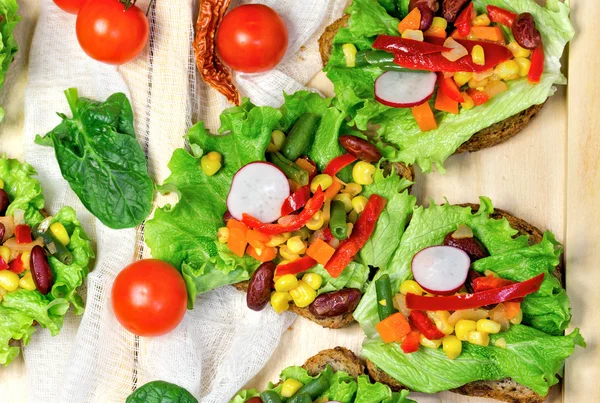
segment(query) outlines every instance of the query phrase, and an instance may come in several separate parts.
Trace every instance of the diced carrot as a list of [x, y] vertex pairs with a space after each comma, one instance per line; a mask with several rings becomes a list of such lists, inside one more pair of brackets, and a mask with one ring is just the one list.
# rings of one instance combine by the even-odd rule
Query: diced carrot
[[264, 248], [266, 243], [270, 241], [270, 236], [260, 232], [261, 231], [255, 230], [248, 230], [247, 233], [246, 238], [247, 242], [255, 248]]
[[226, 225], [228, 229], [232, 230], [233, 229], [238, 229], [242, 231], [245, 239], [248, 230], [247, 226], [241, 222], [233, 218], [232, 218], [228, 220]]
[[322, 265], [325, 266], [331, 258], [335, 252], [335, 249], [323, 240], [317, 237], [310, 245], [306, 252], [307, 255], [315, 260]]
[[341, 190], [343, 186], [342, 182], [335, 178], [332, 184], [325, 192], [325, 199], [328, 200], [333, 200], [333, 199]]
[[246, 238], [246, 234], [241, 229], [237, 228], [232, 228], [234, 229], [230, 229], [230, 232], [227, 244], [228, 248], [238, 257], [243, 257], [244, 255], [247, 243]]
[[300, 168], [308, 172], [311, 178], [317, 173], [317, 169], [315, 165], [311, 164], [310, 162], [303, 158], [298, 158], [295, 162]]
[[402, 314], [398, 312], [389, 316], [385, 319], [376, 325], [376, 329], [382, 339], [385, 343], [400, 342], [402, 338], [411, 332], [411, 327], [408, 321]]
[[521, 305], [520, 302], [503, 302], [507, 319], [512, 319], [517, 316], [517, 315], [521, 309]]
[[474, 38], [476, 40], [482, 40], [500, 43], [503, 44], [505, 43], [505, 38], [501, 28], [498, 26], [472, 26], [469, 36]]
[[247, 254], [253, 258], [261, 262], [267, 262], [276, 258], [277, 252], [276, 248], [273, 247], [255, 248], [251, 245], [248, 245], [246, 251]]
[[445, 29], [441, 27], [437, 27], [431, 26], [428, 30], [424, 32], [424, 36], [427, 37], [443, 38], [444, 39], [448, 36]]
[[399, 23], [398, 28], [399, 32], [401, 33], [408, 29], [415, 30], [419, 30], [421, 21], [421, 11], [417, 8], [415, 8]]
[[412, 108], [412, 113], [420, 128], [424, 132], [432, 130], [437, 128], [437, 123], [434, 115], [428, 102], [424, 102], [423, 104], [413, 107]]
[[434, 107], [438, 110], [454, 114], [458, 114], [459, 110], [458, 107], [458, 101], [453, 100], [440, 91], [438, 91]]

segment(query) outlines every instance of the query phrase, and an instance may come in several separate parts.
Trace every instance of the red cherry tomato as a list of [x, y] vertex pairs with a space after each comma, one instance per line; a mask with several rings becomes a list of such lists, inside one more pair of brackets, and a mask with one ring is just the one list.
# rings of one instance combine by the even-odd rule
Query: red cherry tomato
[[187, 290], [183, 278], [175, 268], [166, 262], [154, 259], [147, 259], [135, 262], [124, 269], [116, 278], [112, 288], [112, 304], [115, 315], [120, 324], [129, 331], [139, 336], [158, 336], [166, 334], [176, 328], [183, 318], [187, 307]]
[[288, 33], [283, 19], [272, 9], [264, 5], [256, 4], [249, 4], [237, 7], [224, 16], [217, 33], [217, 50], [222, 60], [234, 70], [249, 73], [263, 72], [271, 69], [279, 63], [285, 54], [288, 43]]
[[77, 14], [82, 5], [87, 1], [85, 0], [54, 0], [55, 4], [63, 10], [69, 13], [73, 14]]
[[85, 3], [79, 11], [76, 23], [76, 33], [80, 45], [87, 55], [94, 59], [105, 63], [119, 65], [127, 62], [138, 56], [144, 48], [147, 42], [149, 34], [149, 23], [143, 12], [136, 6], [132, 6], [125, 10], [125, 6], [118, 0], [93, 0]]

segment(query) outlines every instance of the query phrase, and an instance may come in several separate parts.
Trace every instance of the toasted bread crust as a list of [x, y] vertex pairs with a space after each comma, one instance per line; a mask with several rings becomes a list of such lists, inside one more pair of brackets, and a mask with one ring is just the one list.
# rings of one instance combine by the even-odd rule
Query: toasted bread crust
[[[458, 148], [455, 153], [474, 152], [500, 144], [508, 140], [513, 137], [526, 127], [542, 108], [544, 104], [534, 105], [523, 111], [504, 120], [494, 124], [476, 133]], [[319, 40], [319, 48], [323, 65], [327, 65], [333, 46], [333, 40], [339, 29], [346, 26], [350, 17], [349, 15], [345, 15], [326, 28]]]
[[363, 364], [353, 352], [343, 347], [335, 347], [334, 349], [324, 350], [307, 360], [303, 366], [311, 376], [315, 376], [322, 372], [328, 364], [335, 372], [342, 371], [347, 373], [354, 378], [365, 374], [365, 368]]

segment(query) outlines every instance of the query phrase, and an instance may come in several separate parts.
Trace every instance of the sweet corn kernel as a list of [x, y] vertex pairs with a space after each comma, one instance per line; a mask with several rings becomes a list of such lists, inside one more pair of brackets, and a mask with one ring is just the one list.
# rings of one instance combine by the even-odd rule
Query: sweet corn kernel
[[222, 166], [221, 161], [221, 155], [216, 152], [211, 152], [201, 158], [201, 168], [205, 175], [212, 176], [218, 172]]
[[472, 109], [474, 106], [474, 102], [472, 98], [465, 92], [461, 92], [462, 97], [463, 95], [464, 101], [465, 102], [461, 102], [461, 105], [463, 109], [468, 110]]
[[373, 176], [376, 170], [375, 166], [367, 162], [363, 161], [358, 161], [354, 166], [352, 172], [352, 176], [355, 183], [362, 185], [368, 185], [373, 183]]
[[288, 292], [272, 292], [270, 301], [272, 306], [275, 312], [279, 314], [289, 309], [289, 303], [292, 299]]
[[10, 259], [11, 255], [11, 252], [9, 248], [5, 246], [0, 246], [0, 257], [5, 261], [3, 262], [8, 263]]
[[352, 203], [353, 210], [358, 214], [362, 213], [364, 210], [368, 202], [367, 198], [363, 196], [357, 196], [353, 198], [351, 203]]
[[477, 331], [482, 332], [494, 334], [499, 333], [501, 329], [501, 324], [495, 321], [487, 319], [481, 319], [477, 321]]
[[431, 27], [440, 28], [445, 30], [447, 27], [447, 20], [441, 17], [434, 17], [432, 22]]
[[348, 214], [348, 215], [347, 219], [349, 223], [355, 224], [358, 218], [358, 214], [355, 209]]
[[285, 243], [287, 240], [283, 233], [278, 235], [275, 235], [271, 237], [269, 241], [265, 245], [271, 247], [276, 247], [281, 245]]
[[325, 221], [323, 215], [321, 211], [316, 212], [307, 223], [306, 226], [309, 230], [314, 231], [318, 230], [323, 226]]
[[509, 321], [513, 324], [519, 324], [522, 322], [523, 316], [523, 312], [521, 309], [518, 314]]
[[472, 25], [475, 26], [488, 26], [492, 23], [491, 22], [487, 14], [483, 14], [478, 16], [472, 20]]
[[298, 286], [292, 290], [288, 291], [293, 300], [296, 305], [301, 308], [309, 306], [316, 298], [316, 291], [305, 282], [303, 281], [299, 281]]
[[430, 348], [436, 349], [439, 348], [442, 343], [442, 339], [432, 340], [427, 339], [426, 337], [421, 334], [420, 339], [420, 344], [425, 347]]
[[291, 397], [296, 394], [296, 393], [304, 384], [292, 378], [290, 378], [283, 382], [281, 390], [281, 396], [287, 398]]
[[508, 60], [501, 63], [494, 69], [494, 74], [503, 80], [510, 80], [515, 79], [519, 77], [520, 65], [514, 60]]
[[298, 280], [295, 275], [291, 274], [287, 274], [278, 278], [275, 283], [275, 290], [279, 292], [288, 292], [298, 286]]
[[348, 67], [355, 67], [356, 63], [356, 58], [357, 50], [354, 44], [349, 43], [347, 44], [342, 45], [342, 49], [345, 57], [346, 65]]
[[346, 184], [346, 185], [342, 191], [342, 193], [346, 193], [350, 194], [351, 198], [356, 196], [362, 192], [362, 186], [356, 183], [351, 182], [351, 183]]
[[347, 225], [347, 236], [349, 237], [352, 233], [354, 226], [355, 225], [351, 222], [349, 222], [345, 225]]
[[9, 292], [14, 291], [19, 287], [19, 282], [20, 278], [17, 274], [11, 271], [7, 270], [2, 270], [0, 273], [0, 287]]
[[462, 343], [456, 336], [452, 335], [448, 335], [443, 338], [442, 341], [443, 350], [446, 355], [450, 360], [454, 359], [460, 355], [462, 351]]
[[300, 258], [299, 254], [290, 251], [287, 245], [282, 245], [279, 249], [279, 253], [283, 259], [288, 260], [288, 261], [292, 262], [299, 259]]
[[229, 228], [225, 227], [222, 227], [218, 229], [217, 236], [219, 243], [224, 244], [225, 244], [228, 242], [230, 233]]
[[29, 251], [25, 251], [21, 256], [21, 260], [23, 264], [23, 266], [25, 270], [29, 270], [30, 268], [30, 264], [31, 252]]
[[478, 331], [472, 331], [468, 334], [468, 338], [467, 340], [469, 343], [478, 345], [483, 346], [488, 346], [490, 341], [489, 334], [484, 332]]
[[446, 335], [450, 335], [450, 334], [454, 333], [454, 327], [449, 322], [450, 315], [451, 315], [449, 311], [437, 311], [433, 314], [432, 319], [439, 330]]
[[343, 202], [346, 213], [348, 213], [353, 210], [352, 203], [352, 196], [348, 193], [340, 193], [334, 197], [334, 201], [338, 201]]
[[477, 330], [477, 323], [472, 320], [463, 320], [458, 321], [455, 326], [455, 333], [459, 340], [465, 341], [468, 339], [468, 335], [472, 332]]
[[320, 185], [322, 191], [324, 191], [329, 188], [332, 184], [333, 183], [333, 179], [330, 175], [324, 174], [319, 174], [314, 177], [310, 185], [310, 189], [312, 193], [316, 193], [317, 190]]
[[419, 30], [418, 30], [407, 29], [403, 31], [401, 36], [405, 39], [409, 39], [418, 41], [422, 41], [424, 40], [424, 36], [423, 31]]
[[460, 87], [466, 84], [473, 77], [473, 73], [471, 72], [458, 72], [454, 74], [453, 78], [456, 84]]
[[494, 97], [499, 94], [508, 90], [508, 88], [507, 84], [503, 81], [489, 81], [487, 85], [484, 87], [484, 91], [488, 96], [490, 99]]
[[530, 56], [531, 52], [531, 51], [520, 46], [516, 41], [511, 41], [507, 46], [512, 53], [515, 58], [526, 58]]
[[478, 65], [485, 65], [485, 55], [483, 47], [480, 45], [475, 45], [472, 50], [471, 54], [473, 62], [474, 63]]
[[5, 184], [4, 183], [4, 182], [1, 178], [0, 181], [0, 189], [4, 189]]
[[488, 79], [481, 80], [479, 81], [474, 79], [470, 79], [468, 83], [469, 88], [482, 89], [487, 85], [488, 81]]
[[507, 348], [507, 344], [505, 339], [504, 338], [500, 338], [494, 341], [494, 346], [505, 349]]
[[317, 291], [321, 286], [323, 282], [323, 277], [316, 273], [306, 273], [302, 278], [302, 280], [312, 288]]
[[425, 292], [422, 288], [416, 281], [412, 280], [406, 280], [401, 283], [400, 288], [399, 290], [401, 294], [405, 295], [409, 293], [412, 293], [420, 296]]
[[528, 75], [531, 65], [531, 61], [529, 60], [530, 59], [518, 57], [520, 58], [515, 58], [514, 60], [519, 66], [519, 76], [524, 77]]
[[49, 228], [52, 234], [57, 240], [65, 246], [69, 244], [70, 240], [70, 238], [65, 227], [64, 227], [62, 223], [58, 222], [54, 222]]
[[285, 133], [280, 130], [273, 130], [271, 134], [271, 140], [266, 150], [272, 152], [281, 150], [285, 141], [286, 137]]
[[306, 251], [306, 247], [305, 243], [301, 240], [300, 236], [295, 236], [288, 239], [287, 244], [288, 250], [293, 253], [298, 254], [304, 254]]
[[19, 286], [24, 289], [27, 290], [32, 291], [36, 289], [36, 286], [32, 277], [31, 271], [27, 271], [25, 275], [19, 280]]

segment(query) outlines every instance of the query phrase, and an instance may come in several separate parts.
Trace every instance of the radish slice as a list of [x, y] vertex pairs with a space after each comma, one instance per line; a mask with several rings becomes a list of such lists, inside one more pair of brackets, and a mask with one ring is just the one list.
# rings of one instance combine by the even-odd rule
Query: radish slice
[[254, 162], [248, 164], [243, 167], [234, 175], [231, 187], [227, 199], [227, 206], [230, 214], [237, 220], [241, 220], [244, 213], [248, 214], [256, 218], [265, 223], [270, 223], [281, 217], [281, 208], [284, 202], [290, 196], [290, 189], [288, 180], [281, 170], [272, 164], [264, 162]]
[[411, 107], [419, 105], [428, 100], [432, 96], [438, 75], [432, 72], [425, 73], [421, 72], [407, 72], [387, 71], [377, 78], [374, 89], [376, 100], [381, 103], [390, 107], [403, 108]]
[[433, 246], [422, 250], [413, 257], [412, 264], [412, 271], [415, 281], [426, 291], [433, 294], [452, 294], [461, 288], [466, 280], [470, 266], [471, 261], [468, 255], [460, 249], [449, 246]]

